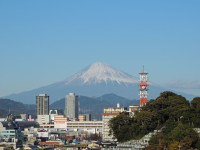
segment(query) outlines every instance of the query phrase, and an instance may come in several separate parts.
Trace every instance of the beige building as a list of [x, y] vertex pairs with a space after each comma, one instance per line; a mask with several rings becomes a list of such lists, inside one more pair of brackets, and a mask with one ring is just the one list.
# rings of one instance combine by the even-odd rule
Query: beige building
[[48, 124], [50, 121], [50, 116], [48, 115], [37, 115], [37, 122], [40, 124]]
[[120, 107], [119, 103], [118, 105], [117, 103], [117, 107], [104, 107], [104, 112], [102, 114], [103, 127], [102, 134], [103, 141], [113, 141], [113, 136], [109, 136], [109, 128], [108, 124], [109, 120], [123, 112], [127, 112], [127, 108], [125, 107]]
[[132, 117], [136, 114], [134, 113], [140, 110], [140, 106], [138, 105], [129, 105], [129, 115]]
[[54, 128], [66, 128], [67, 124], [67, 119], [68, 118], [64, 117], [64, 115], [55, 115], [54, 118]]
[[73, 120], [69, 120], [65, 117], [63, 116], [65, 115], [55, 115], [54, 118], [54, 124], [40, 124], [40, 127], [43, 128], [53, 128], [62, 129], [68, 131], [85, 131], [91, 133], [102, 133], [103, 122], [101, 121], [81, 121]]
[[86, 116], [81, 114], [80, 116], [79, 114], [78, 120], [81, 121], [86, 121]]

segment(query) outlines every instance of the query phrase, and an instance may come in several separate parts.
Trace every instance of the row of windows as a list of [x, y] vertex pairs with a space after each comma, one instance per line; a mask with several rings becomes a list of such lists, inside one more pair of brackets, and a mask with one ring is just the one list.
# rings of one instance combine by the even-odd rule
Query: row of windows
[[15, 131], [14, 131], [4, 130], [6, 131], [2, 131], [2, 133], [15, 133]]

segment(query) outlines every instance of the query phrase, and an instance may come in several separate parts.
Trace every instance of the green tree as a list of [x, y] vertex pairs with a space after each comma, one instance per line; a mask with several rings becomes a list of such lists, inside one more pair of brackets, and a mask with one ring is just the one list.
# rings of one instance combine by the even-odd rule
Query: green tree
[[195, 147], [196, 142], [197, 144], [198, 139], [198, 135], [192, 128], [187, 125], [185, 125], [180, 122], [179, 121], [178, 125], [165, 136], [165, 141], [167, 138], [168, 144], [173, 144], [174, 142], [176, 143], [178, 142], [183, 148], [188, 149], [191, 147]]
[[121, 113], [121, 114], [111, 119], [108, 124], [109, 128], [110, 128], [109, 133], [109, 134], [114, 136], [119, 142], [124, 142], [130, 140], [132, 137], [130, 131], [129, 133], [131, 124], [133, 121], [133, 119], [126, 114], [128, 113]]
[[195, 111], [199, 113], [200, 111], [200, 97], [195, 97], [191, 102], [192, 107]]
[[191, 104], [182, 96], [169, 91], [167, 91], [160, 94], [161, 95], [154, 100], [151, 100], [144, 106], [142, 108], [139, 112], [136, 112], [134, 117], [132, 118], [129, 117], [124, 113], [110, 120], [109, 124], [110, 130], [110, 134], [113, 134], [116, 139], [120, 142], [127, 141], [133, 139], [139, 139], [150, 132], [154, 131], [156, 129], [162, 129], [162, 133], [156, 136], [154, 136], [150, 142], [151, 147], [156, 146], [160, 147], [164, 145], [172, 148], [176, 148], [179, 143], [185, 149], [198, 148], [199, 150], [200, 146], [199, 138], [197, 134], [192, 128], [200, 126], [200, 97], [197, 97], [192, 100]]

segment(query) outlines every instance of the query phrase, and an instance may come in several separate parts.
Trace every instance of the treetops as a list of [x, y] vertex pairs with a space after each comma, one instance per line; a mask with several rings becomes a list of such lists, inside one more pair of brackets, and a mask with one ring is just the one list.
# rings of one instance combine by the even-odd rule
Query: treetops
[[[160, 96], [155, 99], [150, 100], [146, 105], [141, 108], [141, 111], [135, 113], [135, 116], [132, 118], [123, 113], [113, 118], [109, 122], [110, 132], [119, 142], [123, 142], [128, 141], [134, 139], [139, 139], [150, 132], [155, 131], [153, 130], [163, 129], [161, 134], [158, 138], [162, 139], [160, 144], [167, 146], [174, 143], [180, 143], [182, 139], [192, 142], [186, 144], [197, 148], [198, 135], [197, 137], [196, 132], [190, 132], [194, 130], [192, 128], [200, 128], [200, 97], [195, 97], [191, 102], [191, 103], [182, 96], [169, 91], [167, 91], [160, 94]], [[179, 138], [175, 138], [177, 137], [171, 135], [179, 135]], [[192, 135], [188, 134], [191, 133]]]

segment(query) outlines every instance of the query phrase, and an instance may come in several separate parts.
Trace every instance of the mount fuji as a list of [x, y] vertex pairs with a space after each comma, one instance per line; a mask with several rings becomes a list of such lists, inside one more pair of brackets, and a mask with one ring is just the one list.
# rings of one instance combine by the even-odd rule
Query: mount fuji
[[[118, 95], [132, 100], [135, 99], [139, 99], [138, 88], [139, 78], [135, 77], [123, 72], [116, 69], [112, 67], [108, 64], [100, 62], [97, 62], [92, 64], [86, 68], [72, 76], [66, 79], [47, 86], [24, 92], [7, 96], [5, 97], [11, 99], [28, 104], [35, 104], [35, 98], [38, 94], [45, 93], [50, 96], [50, 104], [68, 95], [68, 93], [73, 92], [78, 95], [82, 95], [86, 96], [95, 97], [110, 93], [114, 93]], [[162, 92], [167, 90], [159, 86], [151, 84], [149, 93], [149, 97], [148, 99], [152, 98], [156, 98]]]

